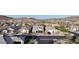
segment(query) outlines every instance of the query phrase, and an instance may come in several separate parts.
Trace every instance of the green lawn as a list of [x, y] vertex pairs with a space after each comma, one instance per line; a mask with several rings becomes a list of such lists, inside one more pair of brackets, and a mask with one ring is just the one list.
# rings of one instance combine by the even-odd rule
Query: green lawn
[[57, 27], [55, 28], [63, 32], [68, 32], [68, 30], [64, 27]]

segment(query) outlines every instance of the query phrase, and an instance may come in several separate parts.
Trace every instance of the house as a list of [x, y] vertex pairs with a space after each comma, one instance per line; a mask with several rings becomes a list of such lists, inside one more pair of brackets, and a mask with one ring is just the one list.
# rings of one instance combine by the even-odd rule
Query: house
[[44, 26], [42, 25], [34, 25], [32, 29], [32, 33], [43, 33], [44, 31]]
[[45, 33], [49, 35], [54, 35], [59, 36], [63, 36], [65, 33], [57, 29], [56, 28], [56, 27], [60, 27], [62, 25], [56, 24], [50, 24], [46, 23], [45, 26]]
[[64, 33], [62, 31], [58, 30], [54, 27], [50, 26], [46, 26], [46, 31], [45, 32], [49, 35], [54, 35], [59, 36], [60, 35], [64, 35]]

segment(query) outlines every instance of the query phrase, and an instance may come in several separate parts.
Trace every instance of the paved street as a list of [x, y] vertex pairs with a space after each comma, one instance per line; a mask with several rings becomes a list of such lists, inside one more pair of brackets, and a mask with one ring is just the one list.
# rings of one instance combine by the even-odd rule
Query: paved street
[[[4, 36], [4, 39], [2, 35], [0, 35], [0, 44], [7, 44], [5, 43], [10, 44], [11, 44], [15, 41], [26, 41], [30, 39], [35, 39], [40, 43], [38, 44], [42, 43], [46, 43], [49, 42], [54, 39], [57, 39], [60, 40], [58, 39], [62, 40], [67, 38], [64, 36], [41, 36], [29, 35], [22, 35], [10, 36]], [[5, 42], [5, 40], [6, 40], [6, 41]]]
[[6, 44], [6, 42], [3, 37], [4, 36], [0, 35], [0, 44]]

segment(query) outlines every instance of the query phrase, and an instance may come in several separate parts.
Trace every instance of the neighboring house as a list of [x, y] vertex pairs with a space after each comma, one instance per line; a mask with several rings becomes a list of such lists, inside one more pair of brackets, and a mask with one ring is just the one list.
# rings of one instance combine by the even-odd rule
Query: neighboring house
[[15, 26], [21, 26], [23, 24], [19, 23], [16, 23]]
[[44, 31], [44, 26], [42, 25], [34, 25], [32, 31], [32, 33], [43, 33]]
[[9, 28], [7, 29], [9, 34], [13, 34], [14, 33], [14, 29], [13, 28]]
[[28, 34], [31, 28], [29, 27], [22, 27], [19, 29], [19, 33], [26, 34], [24, 33]]
[[79, 30], [79, 26], [75, 26], [73, 25], [69, 27], [69, 31], [74, 32]]
[[5, 29], [6, 30], [2, 30], [2, 34], [5, 34], [9, 32]]

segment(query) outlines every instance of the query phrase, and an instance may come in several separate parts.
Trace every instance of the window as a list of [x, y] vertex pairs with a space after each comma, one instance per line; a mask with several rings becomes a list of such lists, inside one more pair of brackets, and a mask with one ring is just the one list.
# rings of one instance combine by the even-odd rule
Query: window
[[36, 33], [42, 33], [44, 31], [36, 31]]

